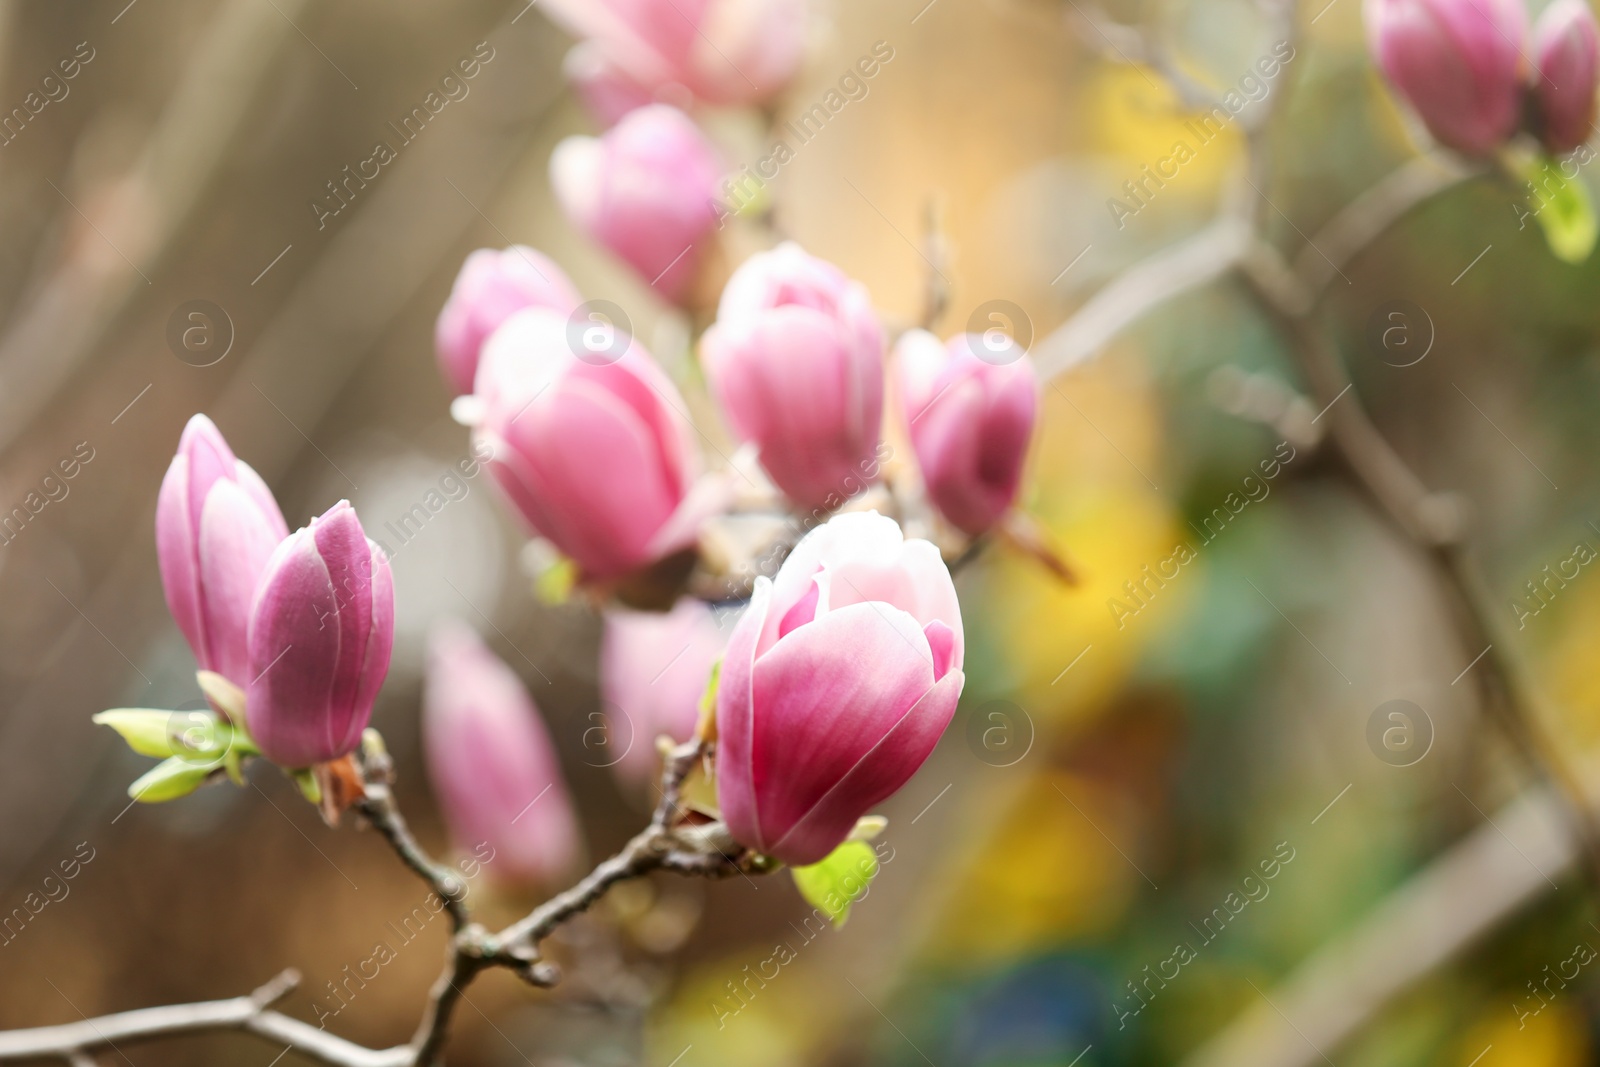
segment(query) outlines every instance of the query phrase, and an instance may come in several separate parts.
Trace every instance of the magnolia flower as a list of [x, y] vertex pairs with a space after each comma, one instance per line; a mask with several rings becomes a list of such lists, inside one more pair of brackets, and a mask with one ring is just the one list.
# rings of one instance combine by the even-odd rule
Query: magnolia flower
[[570, 336], [566, 319], [546, 309], [529, 309], [510, 317], [485, 346], [475, 389], [485, 408], [475, 436], [491, 453], [487, 465], [506, 498], [532, 528], [578, 564], [587, 579], [620, 578], [693, 542], [698, 518], [687, 498], [697, 467], [683, 400], [670, 380], [631, 337], [616, 335], [614, 349], [597, 362]]
[[521, 680], [464, 624], [452, 621], [439, 625], [430, 636], [422, 722], [424, 748], [430, 779], [456, 846], [472, 852], [487, 844], [495, 856], [488, 869], [501, 879], [548, 884], [570, 870], [580, 850], [578, 826], [550, 737]]
[[733, 274], [721, 298], [716, 324], [702, 338], [701, 353], [707, 376], [739, 439], [756, 444], [761, 464], [774, 483], [800, 507], [835, 506], [875, 478], [883, 398], [883, 334], [865, 288], [825, 261], [810, 256], [791, 242], [752, 257]]
[[337, 759], [356, 749], [388, 669], [394, 634], [394, 604], [390, 567], [382, 552], [366, 538], [354, 510], [344, 500], [282, 542], [269, 560], [251, 608], [249, 628], [250, 677], [245, 697], [249, 731], [264, 756], [281, 767], [302, 768]]
[[795, 73], [804, 52], [806, 0], [546, 0], [545, 11], [575, 34], [589, 39], [615, 69], [628, 72], [627, 77], [646, 95], [669, 93], [679, 87], [712, 104], [758, 103], [782, 88]]
[[1553, 153], [1565, 153], [1588, 141], [1595, 121], [1597, 81], [1600, 77], [1600, 32], [1585, 0], [1556, 0], [1542, 13], [1535, 26], [1533, 51], [1538, 71], [1533, 75], [1533, 91], [1537, 109], [1536, 126], [1546, 148]]
[[1515, 132], [1520, 116], [1522, 93], [1521, 51], [1526, 39], [1526, 17], [1521, 0], [1366, 0], [1365, 12], [1371, 50], [1380, 67], [1439, 141], [1469, 156], [1487, 156]]
[[910, 437], [931, 501], [951, 524], [973, 537], [990, 529], [1015, 502], [1036, 415], [1038, 389], [1030, 362], [1015, 342], [1001, 333], [997, 342], [987, 336], [961, 335], [944, 345], [928, 332], [916, 329], [905, 333], [896, 348], [902, 406], [908, 421]]
[[247, 635], [251, 602], [270, 555], [289, 532], [272, 492], [249, 466], [236, 458], [214, 424], [205, 416], [197, 413], [188, 423], [161, 486], [157, 503], [156, 544], [164, 591], [169, 610], [193, 650], [200, 667], [220, 674], [241, 687], [249, 681]]
[[483, 343], [511, 314], [528, 307], [545, 307], [566, 315], [576, 310], [582, 299], [563, 271], [554, 262], [534, 249], [518, 245], [503, 250], [479, 249], [469, 254], [455, 281], [450, 296], [439, 315], [435, 332], [436, 353], [444, 378], [457, 394], [471, 393]]
[[601, 138], [573, 136], [558, 144], [551, 158], [551, 180], [566, 215], [580, 229], [628, 263], [668, 300], [678, 300], [694, 281], [702, 243], [715, 226], [720, 212], [715, 200], [721, 171], [714, 149], [699, 128], [682, 112], [661, 103], [633, 110]]
[[797, 866], [818, 862], [844, 841], [867, 810], [897, 791], [926, 760], [953, 716], [963, 685], [964, 635], [954, 585], [936, 547], [924, 540], [905, 540], [895, 521], [870, 512], [841, 514], [805, 536], [772, 579], [758, 578], [751, 605], [734, 630], [721, 670], [717, 707], [717, 797], [732, 837], [749, 847]]

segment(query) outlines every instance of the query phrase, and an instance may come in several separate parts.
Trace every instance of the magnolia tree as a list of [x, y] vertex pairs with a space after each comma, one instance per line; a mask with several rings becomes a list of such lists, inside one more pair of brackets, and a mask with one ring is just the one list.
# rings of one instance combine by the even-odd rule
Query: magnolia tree
[[[410, 833], [391, 793], [393, 766], [369, 718], [389, 668], [396, 613], [389, 563], [344, 500], [292, 534], [271, 491], [203, 414], [189, 421], [158, 494], [156, 554], [169, 610], [193, 651], [210, 712], [115, 709], [95, 717], [157, 765], [129, 787], [134, 800], [162, 803], [241, 775], [251, 759], [277, 765], [329, 822], [370, 825], [440, 898], [453, 926], [446, 961], [409, 1043], [375, 1051], [272, 1009], [293, 972], [242, 998], [145, 1009], [74, 1024], [0, 1034], [0, 1061], [43, 1056], [84, 1063], [92, 1051], [149, 1036], [223, 1028], [248, 1030], [331, 1065], [405, 1065], [441, 1062], [451, 1015], [474, 977], [498, 967], [542, 988], [562, 979], [543, 943], [617, 884], [655, 872], [711, 879], [788, 870], [808, 901], [841, 923], [878, 868], [876, 807], [901, 788], [929, 756], [954, 716], [964, 683], [964, 620], [951, 572], [993, 542], [1027, 553], [1054, 580], [1073, 581], [1073, 568], [1017, 507], [1042, 376], [1068, 369], [1155, 305], [1234, 272], [1290, 341], [1350, 472], [1429, 557], [1456, 607], [1463, 644], [1482, 646], [1489, 627], [1462, 551], [1465, 524], [1448, 499], [1425, 490], [1368, 422], [1314, 313], [1327, 277], [1415, 204], [1460, 180], [1486, 173], [1515, 181], [1558, 256], [1585, 259], [1595, 240], [1594, 213], [1568, 165], [1593, 130], [1600, 36], [1582, 0], [1556, 0], [1529, 32], [1521, 0], [1367, 0], [1372, 56], [1441, 148], [1351, 206], [1313, 246], [1322, 258], [1291, 265], [1259, 234], [1270, 177], [1262, 144], [1283, 92], [1246, 124], [1252, 189], [1204, 232], [1152, 257], [1106, 287], [1033, 354], [1003, 330], [938, 337], [944, 294], [932, 276], [924, 321], [887, 329], [864, 285], [780, 235], [765, 204], [731, 205], [724, 158], [696, 120], [705, 107], [765, 109], [802, 60], [803, 0], [632, 1], [546, 0], [545, 9], [578, 36], [566, 73], [605, 132], [562, 142], [550, 159], [554, 192], [573, 224], [638, 273], [662, 300], [700, 313], [699, 367], [739, 450], [724, 456], [696, 432], [677, 384], [605, 304], [588, 301], [552, 258], [524, 245], [472, 252], [436, 322], [438, 365], [504, 503], [545, 549], [544, 595], [582, 598], [604, 614], [603, 693], [653, 739], [618, 764], [626, 777], [656, 777], [659, 795], [649, 822], [621, 850], [501, 930], [476, 919], [460, 869], [430, 856]], [[574, 874], [583, 843], [548, 731], [521, 680], [465, 625], [442, 620], [429, 642], [422, 728], [432, 788], [459, 849], [491, 849], [498, 877], [552, 889]], [[1483, 706], [1541, 775], [1568, 780], [1526, 712], [1510, 668], [1496, 652], [1478, 673]], [[1140, 28], [1094, 22], [1093, 31], [1169, 77], [1182, 103], [1201, 111], [1229, 105], [1180, 71]], [[729, 224], [756, 230], [769, 246], [739, 263], [712, 306], [702, 292]], [[1301, 28], [1292, 3], [1264, 8], [1291, 54]], [[1585, 809], [1572, 805], [1575, 832], [1597, 856]], [[681, 649], [667, 672], [645, 674], [661, 649]], [[886, 417], [914, 456], [885, 447]], [[730, 630], [713, 621], [713, 608], [740, 613]]]

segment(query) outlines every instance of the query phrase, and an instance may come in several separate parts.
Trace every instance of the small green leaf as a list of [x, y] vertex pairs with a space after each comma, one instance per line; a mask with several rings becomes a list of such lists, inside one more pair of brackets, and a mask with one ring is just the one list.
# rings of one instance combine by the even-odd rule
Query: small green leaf
[[156, 758], [165, 758], [174, 755], [174, 740], [169, 731], [172, 712], [150, 709], [113, 709], [93, 715], [92, 720], [95, 724], [109, 726], [117, 732], [135, 753]]
[[230, 780], [235, 784], [241, 786], [245, 784], [242, 768], [242, 754], [238, 748], [229, 750], [224, 759], [224, 768]]
[[246, 756], [259, 754], [253, 742], [243, 730], [237, 729], [210, 712], [188, 710], [170, 713], [167, 731], [172, 754], [193, 766], [211, 770], [223, 767], [229, 758], [241, 759]]
[[712, 665], [709, 675], [706, 689], [700, 701], [700, 710], [704, 713], [714, 712], [716, 705], [720, 681], [720, 673], [722, 666], [722, 658], [720, 654]]
[[315, 805], [320, 805], [322, 801], [322, 791], [314, 772], [311, 768], [286, 771], [307, 801]]
[[825, 914], [836, 927], [842, 927], [847, 919], [851, 906], [865, 895], [878, 869], [878, 862], [872, 847], [860, 841], [846, 841], [821, 862], [805, 867], [790, 868], [795, 884], [806, 901]]
[[707, 685], [700, 702], [695, 737], [704, 741], [714, 741], [716, 737], [716, 708], [720, 682], [720, 675], [723, 657], [719, 656], [713, 663], [710, 671]]
[[577, 583], [579, 575], [577, 564], [569, 558], [562, 557], [540, 573], [535, 581], [535, 593], [540, 601], [550, 606], [560, 606], [567, 603]]
[[1558, 162], [1543, 155], [1519, 165], [1519, 169], [1527, 184], [1526, 195], [1529, 209], [1540, 226], [1553, 255], [1567, 263], [1579, 264], [1585, 261], [1594, 249], [1600, 229], [1592, 199], [1586, 186], [1581, 180], [1564, 175]]
[[198, 789], [211, 774], [210, 768], [198, 766], [179, 757], [173, 757], [163, 761], [130, 785], [128, 792], [133, 800], [145, 803], [158, 803], [186, 796]]

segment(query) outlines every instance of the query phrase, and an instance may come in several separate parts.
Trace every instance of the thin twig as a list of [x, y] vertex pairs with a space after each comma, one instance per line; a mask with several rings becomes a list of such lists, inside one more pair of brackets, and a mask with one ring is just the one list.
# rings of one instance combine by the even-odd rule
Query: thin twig
[[391, 787], [393, 774], [392, 761], [379, 745], [368, 743], [362, 757], [362, 770], [367, 794], [355, 806], [373, 828], [383, 835], [403, 862], [429, 885], [445, 904], [451, 917], [453, 931], [459, 934], [472, 920], [465, 902], [467, 886], [454, 870], [433, 860], [421, 847], [412, 834], [394, 799]]
[[662, 777], [662, 794], [649, 825], [616, 854], [599, 865], [577, 884], [538, 906], [532, 912], [496, 936], [502, 954], [521, 953], [521, 959], [537, 959], [538, 944], [569, 918], [590, 908], [612, 885], [662, 867], [693, 874], [734, 874], [740, 870], [730, 858], [718, 853], [708, 855], [688, 853], [677, 847], [678, 837], [671, 828], [682, 812], [679, 802], [682, 784], [702, 754], [702, 745], [692, 742], [678, 747], [669, 757]]
[[1190, 75], [1179, 62], [1171, 46], [1170, 34], [1163, 20], [1149, 28], [1116, 21], [1095, 11], [1093, 4], [1084, 5], [1072, 1], [1064, 10], [1067, 21], [1084, 43], [1108, 61], [1147, 66], [1160, 75], [1176, 93], [1179, 105], [1187, 111], [1207, 111], [1221, 107], [1221, 95]]
[[1127, 269], [1082, 305], [1071, 318], [1035, 346], [1034, 357], [1040, 378], [1046, 381], [1073, 368], [1098, 354], [1112, 339], [1152, 310], [1233, 270], [1248, 245], [1248, 230], [1237, 218], [1223, 217], [1189, 238], [1161, 250]]
[[298, 972], [287, 970], [251, 994], [223, 1000], [141, 1009], [107, 1015], [74, 1023], [0, 1033], [0, 1062], [55, 1057], [70, 1063], [83, 1063], [92, 1051], [172, 1035], [224, 1030], [246, 1030], [294, 1047], [307, 1056], [337, 1067], [401, 1067], [412, 1062], [411, 1049], [403, 1047], [383, 1050], [368, 1049], [271, 1010], [270, 1006], [291, 991], [299, 982]]
[[1309, 293], [1319, 294], [1354, 258], [1415, 207], [1481, 171], [1467, 167], [1440, 152], [1415, 157], [1390, 173], [1342, 209], [1304, 246], [1294, 259], [1295, 273]]
[[232, 1029], [255, 1033], [334, 1067], [428, 1067], [440, 1061], [451, 1018], [466, 986], [482, 971], [495, 967], [508, 968], [533, 985], [547, 987], [559, 982], [560, 971], [539, 957], [539, 944], [559, 927], [597, 902], [611, 886], [657, 869], [710, 878], [765, 872], [767, 868], [726, 838], [720, 823], [684, 829], [679, 801], [684, 780], [705, 752], [701, 741], [681, 745], [668, 755], [661, 782], [663, 794], [648, 826], [619, 853], [605, 861], [573, 887], [551, 899], [496, 935], [472, 919], [464, 885], [454, 872], [432, 860], [413, 837], [389, 790], [389, 759], [375, 739], [364, 743], [360, 766], [367, 777], [366, 796], [354, 805], [391, 845], [406, 866], [423, 878], [448, 905], [455, 928], [448, 950], [446, 966], [431, 991], [415, 1035], [409, 1044], [383, 1049], [367, 1048], [269, 1008], [299, 982], [298, 974], [289, 970], [247, 997], [136, 1010], [54, 1026], [0, 1033], [0, 1062], [55, 1057], [77, 1066], [91, 1050], [168, 1035]]

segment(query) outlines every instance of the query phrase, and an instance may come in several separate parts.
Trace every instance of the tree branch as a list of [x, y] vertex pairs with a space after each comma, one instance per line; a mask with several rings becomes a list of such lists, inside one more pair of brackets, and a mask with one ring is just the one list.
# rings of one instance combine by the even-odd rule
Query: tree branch
[[1478, 168], [1470, 168], [1439, 152], [1415, 157], [1397, 168], [1339, 211], [1295, 257], [1294, 272], [1303, 287], [1312, 294], [1320, 294], [1336, 275], [1367, 247], [1415, 207], [1468, 178], [1484, 172]]
[[1163, 24], [1152, 28], [1122, 23], [1093, 13], [1073, 0], [1064, 12], [1068, 23], [1089, 46], [1109, 61], [1146, 66], [1160, 75], [1176, 93], [1181, 107], [1189, 111], [1208, 110], [1222, 106], [1220, 94], [1191, 76], [1179, 63], [1171, 47], [1170, 35]]
[[1461, 506], [1451, 497], [1430, 492], [1371, 421], [1360, 402], [1333, 341], [1311, 320], [1317, 303], [1273, 249], [1258, 242], [1246, 258], [1244, 276], [1250, 292], [1284, 334], [1330, 424], [1328, 434], [1360, 486], [1426, 558], [1454, 616], [1465, 657], [1482, 655], [1481, 664], [1472, 671], [1481, 706], [1534, 776], [1553, 784], [1564, 798], [1568, 820], [1586, 858], [1591, 881], [1600, 889], [1600, 824], [1586, 802], [1582, 789], [1543, 726], [1518, 669], [1507, 655], [1508, 642], [1497, 632], [1493, 612], [1462, 546], [1465, 524]]
[[374, 1051], [269, 1009], [271, 1005], [293, 990], [301, 980], [298, 972], [287, 970], [251, 994], [223, 1000], [141, 1009], [108, 1015], [73, 1023], [0, 1033], [0, 1062], [55, 1057], [71, 1064], [88, 1062], [91, 1051], [166, 1036], [225, 1030], [247, 1031], [290, 1045], [310, 1057], [337, 1067], [401, 1067], [412, 1062], [412, 1051], [405, 1047]]
[[423, 878], [448, 905], [454, 926], [445, 969], [433, 987], [417, 1030], [410, 1043], [381, 1050], [362, 1046], [269, 1008], [299, 984], [299, 973], [288, 970], [247, 997], [143, 1009], [82, 1020], [73, 1024], [0, 1032], [0, 1062], [55, 1057], [77, 1067], [92, 1050], [160, 1036], [234, 1029], [269, 1038], [333, 1067], [426, 1067], [439, 1061], [447, 1036], [450, 1019], [466, 985], [485, 969], [504, 966], [535, 986], [550, 987], [560, 981], [559, 969], [539, 957], [539, 944], [561, 925], [599, 901], [611, 886], [658, 869], [707, 878], [766, 872], [770, 868], [732, 842], [722, 824], [682, 825], [686, 815], [679, 803], [684, 781], [706, 749], [700, 740], [678, 746], [668, 755], [661, 779], [662, 795], [648, 826], [619, 853], [603, 862], [574, 886], [547, 901], [496, 935], [474, 921], [465, 902], [466, 886], [455, 872], [431, 859], [414, 839], [390, 792], [391, 767], [380, 743], [364, 742], [360, 766], [367, 776], [366, 796], [354, 805], [392, 846], [406, 866]]
[[1226, 215], [1194, 235], [1156, 253], [1127, 269], [1082, 305], [1073, 316], [1035, 346], [1035, 363], [1042, 381], [1066, 372], [1098, 354], [1116, 335], [1160, 305], [1197, 288], [1234, 269], [1248, 246], [1249, 231], [1238, 219]]
[[354, 805], [371, 826], [385, 838], [406, 866], [421, 877], [445, 903], [451, 917], [453, 931], [459, 934], [471, 921], [471, 914], [465, 903], [467, 886], [454, 870], [433, 860], [421, 847], [412, 834], [394, 799], [392, 791], [393, 763], [380, 744], [364, 742], [361, 758], [361, 770], [365, 785], [365, 797]]

